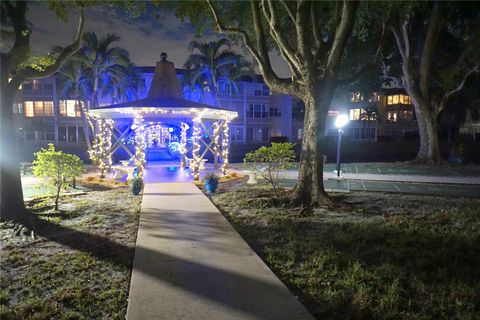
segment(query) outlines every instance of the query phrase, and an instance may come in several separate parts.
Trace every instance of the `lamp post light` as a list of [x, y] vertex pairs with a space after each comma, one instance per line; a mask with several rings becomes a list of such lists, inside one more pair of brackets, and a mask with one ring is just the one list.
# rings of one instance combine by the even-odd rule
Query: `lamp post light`
[[335, 127], [338, 128], [337, 145], [337, 156], [336, 161], [337, 173], [337, 177], [340, 177], [340, 162], [341, 140], [342, 134], [345, 132], [341, 129], [348, 123], [349, 119], [348, 116], [344, 114], [339, 114], [341, 115], [338, 115], [335, 121]]

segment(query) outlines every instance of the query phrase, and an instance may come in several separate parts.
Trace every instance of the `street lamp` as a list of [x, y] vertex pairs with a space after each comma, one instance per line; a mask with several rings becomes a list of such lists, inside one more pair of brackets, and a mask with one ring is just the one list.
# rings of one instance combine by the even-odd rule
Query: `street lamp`
[[344, 114], [339, 114], [341, 115], [338, 115], [335, 121], [335, 127], [338, 128], [337, 147], [337, 157], [336, 161], [337, 167], [337, 177], [340, 177], [340, 159], [341, 141], [341, 137], [344, 132], [342, 129], [348, 122], [349, 120], [348, 116]]

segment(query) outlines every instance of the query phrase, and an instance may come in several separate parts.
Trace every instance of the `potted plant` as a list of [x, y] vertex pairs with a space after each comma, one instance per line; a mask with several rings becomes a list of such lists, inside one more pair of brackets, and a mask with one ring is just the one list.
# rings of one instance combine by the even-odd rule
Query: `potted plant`
[[214, 193], [216, 190], [218, 186], [219, 179], [217, 175], [214, 173], [210, 173], [204, 177], [204, 186], [207, 192], [210, 193]]
[[131, 190], [134, 195], [139, 195], [143, 187], [143, 180], [140, 178], [135, 178], [132, 183], [131, 186]]

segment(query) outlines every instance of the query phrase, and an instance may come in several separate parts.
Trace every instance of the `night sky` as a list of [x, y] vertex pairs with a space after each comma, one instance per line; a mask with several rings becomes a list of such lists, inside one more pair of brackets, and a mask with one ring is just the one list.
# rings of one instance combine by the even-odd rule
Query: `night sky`
[[[129, 51], [131, 59], [137, 66], [153, 66], [159, 59], [160, 52], [166, 51], [170, 61], [173, 61], [176, 67], [182, 67], [189, 53], [188, 48], [189, 42], [195, 39], [195, 28], [188, 22], [182, 23], [173, 13], [165, 11], [158, 11], [158, 18], [153, 14], [144, 14], [139, 18], [128, 22], [118, 17], [111, 10], [104, 8], [89, 8], [86, 12], [86, 31], [94, 31], [99, 37], [109, 32], [117, 33], [121, 39], [117, 45], [122, 47]], [[44, 55], [56, 45], [66, 45], [72, 41], [76, 29], [78, 16], [74, 11], [68, 22], [63, 22], [57, 19], [54, 13], [44, 6], [37, 3], [31, 3], [27, 17], [32, 24], [32, 44], [33, 52]], [[278, 56], [272, 53], [272, 62], [279, 75], [283, 77], [289, 76], [288, 68]], [[197, 39], [201, 41], [209, 41], [215, 39], [214, 35]]]

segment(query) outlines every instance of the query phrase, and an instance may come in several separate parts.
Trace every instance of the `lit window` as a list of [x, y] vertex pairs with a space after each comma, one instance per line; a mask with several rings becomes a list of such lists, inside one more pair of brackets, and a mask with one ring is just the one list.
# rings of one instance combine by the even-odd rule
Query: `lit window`
[[387, 115], [387, 120], [391, 122], [397, 122], [397, 112], [388, 112]]
[[25, 117], [34, 117], [34, 114], [33, 101], [26, 101], [24, 102], [25, 108]]
[[360, 120], [361, 118], [361, 109], [350, 109], [349, 112], [350, 116], [350, 120]]
[[34, 101], [34, 116], [44, 116], [43, 101]]
[[48, 117], [52, 117], [53, 115], [54, 110], [53, 105], [53, 101], [44, 101], [44, 116]]
[[359, 92], [354, 92], [356, 93], [353, 93], [351, 98], [351, 102], [359, 102], [364, 100], [364, 99], [363, 95]]
[[400, 95], [394, 95], [393, 98], [393, 104], [399, 104], [400, 102]]
[[60, 115], [64, 117], [79, 117], [81, 116], [80, 109], [75, 100], [60, 100], [59, 104], [60, 110]]

